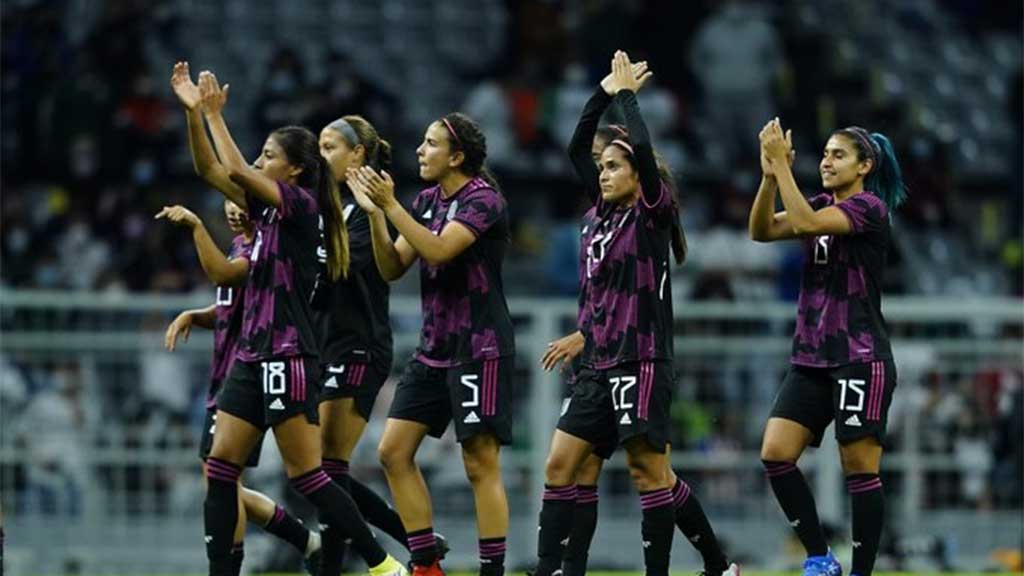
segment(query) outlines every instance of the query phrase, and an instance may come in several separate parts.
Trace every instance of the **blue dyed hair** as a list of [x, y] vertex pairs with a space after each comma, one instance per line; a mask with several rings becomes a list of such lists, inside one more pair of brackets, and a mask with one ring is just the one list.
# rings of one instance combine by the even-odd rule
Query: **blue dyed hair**
[[858, 153], [858, 160], [863, 161], [870, 159], [872, 163], [871, 171], [864, 178], [864, 188], [873, 192], [883, 200], [891, 213], [907, 199], [907, 189], [904, 183], [902, 173], [891, 141], [884, 135], [878, 132], [869, 133], [863, 128], [855, 126], [841, 129], [835, 132], [846, 137], [854, 143]]

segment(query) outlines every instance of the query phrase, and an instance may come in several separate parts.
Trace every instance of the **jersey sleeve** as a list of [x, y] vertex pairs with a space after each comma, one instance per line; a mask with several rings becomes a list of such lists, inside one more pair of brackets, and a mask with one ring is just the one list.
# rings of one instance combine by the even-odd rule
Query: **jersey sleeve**
[[285, 220], [297, 218], [307, 217], [318, 214], [319, 210], [317, 203], [309, 191], [301, 187], [281, 182], [277, 182], [281, 199], [281, 217]]
[[479, 188], [467, 196], [458, 206], [452, 220], [466, 226], [478, 237], [482, 235], [505, 215], [506, 205], [503, 197], [498, 192], [491, 188]]
[[860, 234], [872, 233], [882, 229], [888, 224], [888, 212], [887, 207], [881, 199], [869, 192], [863, 192], [837, 204], [837, 208], [842, 211], [849, 221], [853, 234]]
[[246, 242], [243, 235], [237, 235], [232, 243], [231, 251], [228, 257], [229, 260], [240, 259], [244, 259], [249, 260], [252, 252], [252, 242]]

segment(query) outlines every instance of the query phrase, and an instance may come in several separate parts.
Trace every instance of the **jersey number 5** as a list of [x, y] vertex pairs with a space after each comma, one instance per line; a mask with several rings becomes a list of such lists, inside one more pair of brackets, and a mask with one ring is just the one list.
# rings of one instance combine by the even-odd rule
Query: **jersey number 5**
[[475, 407], [479, 405], [479, 386], [475, 383], [479, 376], [475, 374], [466, 374], [461, 376], [460, 381], [462, 385], [467, 387], [471, 391], [472, 397], [468, 400], [462, 402], [461, 407]]

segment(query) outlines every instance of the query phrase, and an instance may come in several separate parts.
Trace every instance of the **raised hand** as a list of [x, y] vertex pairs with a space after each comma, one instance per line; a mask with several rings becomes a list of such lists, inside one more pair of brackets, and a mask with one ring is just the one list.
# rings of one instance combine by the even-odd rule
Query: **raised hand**
[[209, 71], [202, 71], [199, 76], [199, 91], [204, 112], [208, 115], [213, 115], [220, 114], [227, 101], [229, 90], [229, 83], [221, 86], [213, 73]]
[[781, 165], [784, 162], [791, 164], [794, 156], [792, 145], [792, 134], [791, 130], [783, 132], [779, 119], [775, 118], [767, 124], [760, 134], [760, 138], [763, 154], [772, 165], [777, 163]]
[[154, 219], [166, 219], [176, 224], [189, 228], [194, 228], [201, 224], [201, 220], [191, 211], [184, 207], [179, 205], [173, 206], [166, 206], [159, 212], [155, 215]]
[[605, 88], [608, 93], [613, 95], [622, 90], [629, 90], [635, 93], [646, 83], [653, 74], [649, 70], [644, 72], [638, 77], [633, 74], [632, 65], [626, 53], [620, 50], [616, 52], [612, 60], [611, 69], [612, 67], [611, 80]]
[[175, 319], [168, 327], [165, 334], [165, 348], [169, 351], [174, 352], [179, 334], [183, 342], [187, 342], [193, 323], [192, 312], [186, 311], [178, 315]]
[[363, 185], [365, 194], [372, 203], [382, 209], [386, 210], [397, 203], [394, 194], [394, 183], [390, 176], [387, 172], [383, 171], [379, 174], [371, 168], [367, 166], [363, 166], [355, 171], [355, 177], [356, 181]]
[[188, 110], [195, 110], [200, 104], [201, 100], [199, 88], [191, 79], [188, 62], [180, 61], [174, 65], [170, 82], [173, 91], [182, 105]]
[[549, 343], [546, 351], [541, 360], [542, 367], [546, 371], [550, 371], [561, 363], [559, 371], [563, 373], [565, 369], [572, 361], [572, 360], [582, 352], [584, 345], [584, 338], [580, 332], [575, 332], [571, 334]]
[[[641, 81], [638, 89], [643, 87], [646, 83], [653, 75], [653, 73], [649, 72], [647, 61], [636, 62], [631, 64], [631, 69], [634, 76]], [[600, 82], [601, 86], [607, 94], [611, 95], [615, 94], [611, 90], [613, 74], [610, 71]]]
[[346, 183], [354, 198], [358, 206], [370, 215], [378, 213], [380, 209], [370, 198], [367, 193], [365, 184], [359, 179], [358, 168], [348, 168], [346, 179]]

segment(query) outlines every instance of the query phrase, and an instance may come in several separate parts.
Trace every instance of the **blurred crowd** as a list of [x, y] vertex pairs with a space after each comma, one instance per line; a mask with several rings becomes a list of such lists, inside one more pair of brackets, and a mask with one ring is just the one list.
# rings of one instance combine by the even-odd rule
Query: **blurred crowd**
[[[233, 88], [227, 115], [243, 151], [253, 155], [270, 129], [295, 122], [317, 129], [343, 113], [364, 113], [395, 146], [397, 181], [406, 196], [417, 190], [412, 153], [428, 121], [456, 108], [479, 120], [489, 140], [489, 158], [510, 199], [516, 234], [508, 274], [511, 293], [573, 294], [577, 218], [583, 208], [564, 151], [580, 111], [618, 47], [650, 62], [657, 79], [641, 93], [641, 107], [660, 151], [679, 177], [692, 256], [677, 282], [677, 297], [695, 299], [792, 299], [801, 256], [798, 246], [758, 246], [745, 238], [746, 217], [759, 176], [754, 139], [762, 123], [777, 114], [795, 132], [798, 178], [808, 192], [817, 187], [817, 157], [831, 129], [855, 123], [885, 133], [897, 144], [911, 198], [899, 215], [887, 289], [890, 294], [1021, 294], [1021, 4], [928, 0], [893, 3], [712, 1], [680, 2], [603, 0], [454, 3], [395, 0], [380, 8], [357, 2], [194, 3], [185, 0], [77, 2], [9, 2], [3, 6], [2, 75], [2, 284], [7, 286], [108, 291], [184, 292], [207, 286], [185, 233], [151, 219], [162, 205], [181, 202], [199, 211], [221, 241], [226, 241], [219, 196], [204, 189], [190, 169], [181, 112], [166, 85], [171, 62], [192, 58], [194, 72], [210, 66]], [[368, 42], [370, 33], [393, 25], [403, 31]], [[438, 21], [459, 32], [438, 38]], [[335, 34], [343, 18], [353, 34]]]

